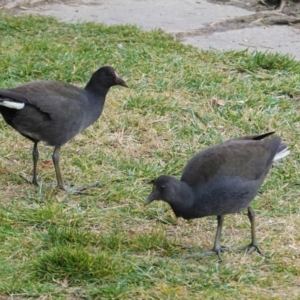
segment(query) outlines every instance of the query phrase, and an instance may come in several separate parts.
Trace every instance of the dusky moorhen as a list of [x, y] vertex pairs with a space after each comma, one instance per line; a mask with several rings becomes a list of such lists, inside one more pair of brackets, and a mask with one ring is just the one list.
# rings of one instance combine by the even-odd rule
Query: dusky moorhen
[[52, 158], [55, 169], [57, 181], [57, 187], [63, 190], [65, 190], [59, 164], [59, 153], [61, 146], [92, 124], [99, 118], [103, 110], [105, 99], [110, 87], [117, 85], [127, 87], [125, 81], [119, 77], [115, 69], [109, 66], [104, 66], [94, 72], [84, 89], [63, 82], [53, 81], [37, 81], [24, 84], [13, 88], [0, 90], [0, 111], [5, 121], [22, 135], [30, 140], [34, 143], [32, 155], [33, 157], [33, 178], [32, 183], [38, 186], [37, 175], [37, 163], [39, 155], [37, 144], [42, 140], [51, 146], [55, 146]]
[[[197, 154], [188, 162], [183, 171], [180, 181], [171, 176], [163, 175], [154, 180], [153, 188], [145, 203], [145, 206], [154, 200], [161, 200], [167, 202], [171, 207], [176, 216], [186, 219], [190, 219], [216, 215], [218, 223], [214, 246], [211, 253], [216, 253], [221, 262], [221, 252], [227, 250], [220, 245], [220, 241], [224, 215], [237, 213], [248, 207], [248, 215], [251, 225], [251, 243], [245, 247], [250, 253], [254, 250], [262, 254], [257, 244], [255, 228], [255, 218], [251, 203], [270, 169], [273, 161], [287, 156], [289, 152], [286, 145], [282, 143], [280, 137], [275, 137], [268, 139], [262, 139], [274, 133], [270, 132], [261, 135], [240, 137], [207, 148]], [[191, 255], [192, 258], [199, 255]]]

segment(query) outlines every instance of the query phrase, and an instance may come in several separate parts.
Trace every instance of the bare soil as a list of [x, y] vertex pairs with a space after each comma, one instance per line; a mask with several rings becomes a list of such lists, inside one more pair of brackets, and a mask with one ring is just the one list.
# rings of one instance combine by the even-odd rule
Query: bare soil
[[208, 0], [208, 2], [239, 7], [247, 10], [256, 12], [256, 13], [249, 15], [212, 23], [203, 28], [189, 32], [179, 32], [176, 36], [179, 38], [186, 36], [203, 35], [211, 34], [214, 32], [219, 32], [238, 29], [261, 26], [287, 25], [295, 27], [300, 29], [300, 0], [291, 1], [285, 2], [285, 4], [280, 10], [280, 1], [274, 0], [265, 1], [259, 0]]

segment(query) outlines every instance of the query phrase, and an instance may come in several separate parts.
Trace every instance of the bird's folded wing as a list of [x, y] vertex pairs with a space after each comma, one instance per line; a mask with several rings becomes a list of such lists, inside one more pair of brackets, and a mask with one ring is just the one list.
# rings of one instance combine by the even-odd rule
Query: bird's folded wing
[[[38, 108], [41, 112], [49, 114], [51, 118], [55, 118], [55, 114], [57, 116], [66, 111], [75, 110], [80, 110], [80, 101], [84, 96], [81, 89], [66, 83], [54, 81], [38, 81], [35, 82], [24, 84], [14, 88], [8, 89], [4, 89], [0, 90], [0, 102], [8, 101], [19, 103], [23, 103], [26, 105], [30, 105]], [[74, 105], [74, 101], [77, 101], [78, 105]], [[72, 106], [69, 105], [72, 101]], [[9, 107], [8, 105], [5, 106]]]
[[188, 162], [183, 171], [181, 180], [192, 186], [198, 186], [206, 183], [216, 177], [241, 177], [247, 180], [255, 180], [259, 179], [266, 174], [272, 163], [273, 159], [277, 152], [278, 147], [281, 141], [279, 137], [274, 139], [258, 140], [241, 140], [237, 139], [228, 141], [215, 146], [210, 147], [197, 154]]

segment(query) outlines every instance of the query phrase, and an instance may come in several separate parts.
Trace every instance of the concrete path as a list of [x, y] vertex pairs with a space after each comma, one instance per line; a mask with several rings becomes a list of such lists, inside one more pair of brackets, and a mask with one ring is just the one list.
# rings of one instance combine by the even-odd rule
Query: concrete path
[[250, 11], [230, 5], [226, 5], [211, 3], [204, 0], [92, 0], [77, 0], [69, 2], [65, 1], [62, 3], [48, 3], [42, 4], [26, 9], [18, 9], [15, 13], [22, 14], [38, 14], [57, 17], [60, 21], [71, 22], [82, 22], [91, 21], [104, 23], [108, 25], [121, 24], [135, 24], [145, 30], [149, 30], [159, 28], [174, 35], [179, 34], [183, 43], [194, 45], [201, 49], [216, 49], [225, 50], [235, 49], [240, 50], [248, 48], [253, 50], [279, 52], [292, 55], [300, 61], [300, 29], [289, 26], [263, 26], [246, 28], [220, 31], [214, 32], [206, 29], [213, 28], [216, 23], [243, 16], [249, 16], [255, 13]]

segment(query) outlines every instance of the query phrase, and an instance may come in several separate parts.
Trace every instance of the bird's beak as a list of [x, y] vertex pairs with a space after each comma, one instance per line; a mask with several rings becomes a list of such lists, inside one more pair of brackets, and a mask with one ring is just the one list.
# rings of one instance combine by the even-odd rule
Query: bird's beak
[[121, 86], [129, 88], [128, 87], [128, 86], [124, 80], [119, 77], [115, 79], [117, 80], [116, 81], [117, 85], [121, 85]]
[[121, 86], [129, 88], [128, 87], [128, 86], [124, 80], [120, 77], [119, 76], [117, 73], [118, 72], [115, 72], [116, 78], [115, 82], [116, 82], [117, 85], [121, 85]]
[[146, 206], [156, 199], [156, 198], [153, 192], [147, 197], [147, 198], [144, 203], [144, 206]]

